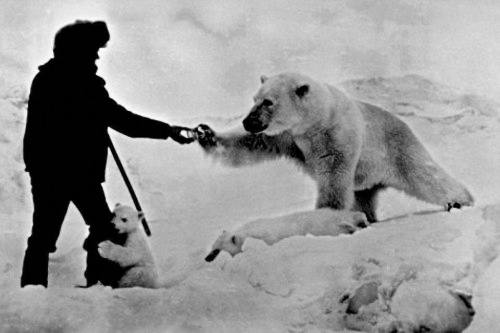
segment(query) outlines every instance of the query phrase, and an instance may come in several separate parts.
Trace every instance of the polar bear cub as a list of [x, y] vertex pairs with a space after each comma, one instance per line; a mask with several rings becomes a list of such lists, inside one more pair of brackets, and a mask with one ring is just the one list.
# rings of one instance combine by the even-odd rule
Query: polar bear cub
[[261, 219], [249, 222], [232, 232], [223, 231], [212, 246], [212, 250], [205, 260], [209, 262], [213, 261], [222, 250], [227, 252], [233, 256], [242, 252], [243, 243], [247, 237], [263, 240], [267, 245], [271, 245], [289, 237], [296, 236], [304, 236], [308, 234], [315, 236], [336, 236], [342, 234], [351, 234], [356, 231], [359, 227], [366, 227], [368, 223], [364, 213], [358, 212], [334, 210], [326, 208], [311, 211], [301, 212], [273, 218]]
[[140, 222], [143, 217], [143, 213], [136, 211], [128, 206], [117, 204], [113, 212], [114, 216], [111, 222], [117, 230], [119, 234], [126, 234], [127, 237], [123, 246], [114, 243], [108, 240], [101, 242], [98, 246], [98, 252], [103, 257], [119, 264], [123, 269], [123, 273], [116, 284], [119, 288], [132, 287], [159, 288], [159, 276], [157, 267], [146, 237], [140, 226]]

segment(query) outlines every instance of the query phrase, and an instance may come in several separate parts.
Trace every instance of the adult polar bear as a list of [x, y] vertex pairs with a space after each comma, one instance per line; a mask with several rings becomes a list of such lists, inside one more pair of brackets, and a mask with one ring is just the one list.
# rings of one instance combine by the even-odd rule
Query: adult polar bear
[[393, 187], [428, 203], [440, 205], [447, 209], [473, 204], [473, 198], [464, 186], [447, 174], [433, 159], [408, 126], [394, 115], [376, 106], [349, 98], [333, 86], [320, 83], [306, 76], [295, 73], [285, 73], [270, 77], [261, 77], [261, 87], [254, 98], [255, 104], [243, 122], [246, 133], [216, 133], [205, 125], [198, 126], [198, 141], [205, 151], [235, 166], [283, 156], [294, 160], [316, 181], [319, 193], [316, 206], [362, 211], [370, 222], [376, 221], [376, 198], [379, 191], [386, 187]]

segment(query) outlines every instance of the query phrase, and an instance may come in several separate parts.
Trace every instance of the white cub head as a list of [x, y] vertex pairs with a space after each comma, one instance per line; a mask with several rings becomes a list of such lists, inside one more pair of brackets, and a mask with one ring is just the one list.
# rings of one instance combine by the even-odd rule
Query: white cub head
[[290, 131], [294, 134], [301, 134], [314, 122], [322, 118], [321, 111], [317, 101], [323, 101], [319, 96], [322, 92], [320, 85], [316, 83], [311, 79], [303, 75], [292, 73], [285, 73], [270, 77], [262, 76], [261, 81], [262, 85], [254, 98], [255, 103], [250, 112], [243, 121], [243, 125], [246, 131], [253, 133], [258, 133], [262, 132], [269, 135], [275, 135], [286, 131]]
[[142, 212], [138, 212], [132, 208], [128, 206], [122, 205], [118, 203], [115, 207], [113, 214], [112, 223], [117, 231], [121, 234], [126, 233], [130, 233], [137, 230], [139, 227], [140, 222], [144, 216]]
[[244, 237], [224, 231], [217, 239], [213, 245], [212, 250], [209, 254], [205, 259], [208, 263], [214, 260], [222, 249], [227, 252], [233, 256], [242, 252], [242, 248], [244, 241]]

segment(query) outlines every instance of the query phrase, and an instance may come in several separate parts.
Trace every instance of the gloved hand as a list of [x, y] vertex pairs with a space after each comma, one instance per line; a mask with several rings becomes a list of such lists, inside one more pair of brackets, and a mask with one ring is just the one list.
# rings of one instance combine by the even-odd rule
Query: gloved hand
[[171, 138], [175, 141], [180, 144], [188, 144], [196, 140], [195, 135], [192, 134], [192, 129], [186, 127], [176, 126], [170, 126], [170, 132], [169, 137]]
[[200, 145], [204, 148], [215, 147], [217, 143], [216, 142], [216, 135], [214, 131], [207, 125], [205, 124], [199, 124], [194, 130], [197, 139]]

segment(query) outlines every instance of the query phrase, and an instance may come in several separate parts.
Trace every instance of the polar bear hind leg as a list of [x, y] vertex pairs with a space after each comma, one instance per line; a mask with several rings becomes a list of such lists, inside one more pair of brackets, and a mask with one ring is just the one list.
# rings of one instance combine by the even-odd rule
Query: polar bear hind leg
[[355, 191], [354, 195], [355, 201], [354, 199], [354, 204], [352, 210], [355, 211], [360, 211], [365, 213], [368, 222], [372, 223], [377, 221], [376, 212], [377, 198], [380, 191], [386, 187], [382, 185], [376, 185], [371, 188], [364, 190]]
[[396, 148], [398, 151], [392, 155], [394, 159], [393, 165], [395, 169], [389, 185], [419, 199], [432, 204], [440, 205], [447, 210], [464, 206], [472, 206], [474, 201], [473, 197], [464, 186], [445, 172], [432, 158], [425, 148], [411, 132], [407, 132], [405, 144]]

